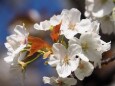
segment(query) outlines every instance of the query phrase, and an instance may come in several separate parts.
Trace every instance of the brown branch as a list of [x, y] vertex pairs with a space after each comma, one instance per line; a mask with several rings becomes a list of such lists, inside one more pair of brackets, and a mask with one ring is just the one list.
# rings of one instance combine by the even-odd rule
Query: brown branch
[[104, 65], [102, 64], [107, 64], [115, 60], [115, 57], [111, 57], [113, 58], [108, 58], [104, 60], [102, 60], [101, 64]]

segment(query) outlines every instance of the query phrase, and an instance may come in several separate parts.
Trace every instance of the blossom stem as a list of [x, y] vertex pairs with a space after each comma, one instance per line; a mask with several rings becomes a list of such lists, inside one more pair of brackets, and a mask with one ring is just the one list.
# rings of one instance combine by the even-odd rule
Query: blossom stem
[[37, 59], [40, 55], [41, 55], [43, 54], [38, 54], [36, 58], [35, 58], [30, 61], [26, 62], [27, 65], [31, 63]]
[[64, 40], [64, 36], [62, 34], [61, 38], [61, 42], [62, 44]]
[[71, 73], [74, 78], [74, 79], [78, 80], [77, 77], [76, 77], [74, 72]]

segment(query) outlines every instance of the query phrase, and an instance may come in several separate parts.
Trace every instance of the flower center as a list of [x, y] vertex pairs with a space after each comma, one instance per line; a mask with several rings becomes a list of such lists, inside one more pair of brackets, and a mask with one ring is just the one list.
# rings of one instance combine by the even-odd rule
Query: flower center
[[68, 29], [74, 30], [76, 24], [71, 23], [69, 23], [68, 27], [70, 28]]
[[68, 64], [69, 64], [69, 60], [71, 60], [67, 57], [69, 56], [65, 56], [63, 63]]
[[84, 68], [84, 66], [80, 61], [79, 66], [79, 68], [82, 69]]
[[82, 49], [83, 51], [87, 51], [88, 47], [88, 43], [86, 42], [82, 43], [81, 42]]
[[63, 86], [64, 83], [60, 80], [57, 80], [57, 82], [58, 86]]

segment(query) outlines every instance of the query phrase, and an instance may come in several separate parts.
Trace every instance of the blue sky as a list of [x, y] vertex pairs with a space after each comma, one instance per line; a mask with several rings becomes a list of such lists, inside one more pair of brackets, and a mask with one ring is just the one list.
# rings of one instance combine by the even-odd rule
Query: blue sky
[[63, 8], [62, 3], [61, 5], [60, 0], [26, 0], [24, 1], [26, 2], [22, 3], [13, 2], [13, 0], [1, 0], [0, 3], [0, 44], [3, 45], [3, 44], [6, 40], [6, 36], [9, 35], [8, 30], [9, 25], [13, 18], [15, 18], [16, 14], [27, 12], [29, 9], [33, 9], [37, 10], [42, 16], [42, 12], [43, 10], [47, 11], [47, 12], [46, 16], [49, 17], [50, 17], [55, 14], [61, 12], [61, 11]]

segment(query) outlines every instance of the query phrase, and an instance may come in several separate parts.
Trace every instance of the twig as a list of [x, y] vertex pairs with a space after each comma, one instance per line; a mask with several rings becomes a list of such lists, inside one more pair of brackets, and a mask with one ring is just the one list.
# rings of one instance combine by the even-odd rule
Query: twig
[[107, 64], [115, 60], [115, 57], [111, 57], [113, 58], [107, 58], [109, 59], [102, 60], [101, 64], [104, 65], [102, 64]]
[[77, 77], [76, 77], [74, 72], [71, 73], [74, 79], [78, 80]]

